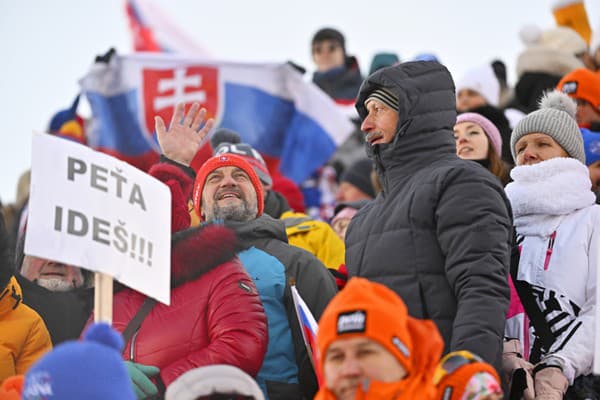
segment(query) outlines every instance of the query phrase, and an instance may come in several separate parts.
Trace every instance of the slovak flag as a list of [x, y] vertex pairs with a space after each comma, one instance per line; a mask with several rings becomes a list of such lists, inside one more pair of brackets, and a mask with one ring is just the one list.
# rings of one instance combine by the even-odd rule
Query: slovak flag
[[[310, 310], [300, 295], [295, 286], [291, 286], [291, 292], [296, 312], [305, 344], [309, 355], [316, 371], [318, 371], [317, 348], [316, 338], [317, 338], [318, 325]], [[320, 377], [319, 372], [316, 376]]]
[[230, 129], [239, 133], [243, 141], [251, 145], [263, 155], [280, 161], [280, 172], [299, 184], [329, 160], [335, 150], [353, 130], [353, 126], [329, 97], [311, 82], [305, 81], [300, 73], [288, 64], [258, 64], [223, 62], [162, 53], [136, 53], [124, 56], [116, 55], [106, 63], [96, 63], [79, 82], [91, 106], [92, 118], [88, 132], [91, 146], [145, 169], [155, 162], [159, 151], [154, 128], [154, 116], [158, 115], [170, 122], [174, 106], [181, 101], [189, 105], [194, 101], [206, 108], [209, 116], [215, 118], [216, 126]]

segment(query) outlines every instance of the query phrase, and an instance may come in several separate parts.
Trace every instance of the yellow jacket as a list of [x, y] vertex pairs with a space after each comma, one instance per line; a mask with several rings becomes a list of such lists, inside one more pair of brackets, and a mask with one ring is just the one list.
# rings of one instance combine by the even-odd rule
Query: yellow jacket
[[51, 350], [52, 346], [49, 333], [42, 319], [37, 312], [21, 302], [22, 298], [21, 288], [13, 275], [6, 287], [0, 293], [0, 383], [10, 376], [24, 374], [31, 365], [35, 362], [46, 352]]
[[292, 211], [287, 211], [282, 213], [280, 218], [285, 224], [289, 244], [306, 250], [314, 255], [328, 268], [337, 270], [341, 265], [345, 263], [345, 246], [343, 242], [337, 235], [330, 225], [322, 221], [315, 220], [303, 213], [296, 213]]

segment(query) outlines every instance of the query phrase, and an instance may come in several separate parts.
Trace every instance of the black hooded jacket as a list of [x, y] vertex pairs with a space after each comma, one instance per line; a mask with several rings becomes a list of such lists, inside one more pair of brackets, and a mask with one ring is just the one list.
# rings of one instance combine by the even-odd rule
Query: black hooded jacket
[[410, 62], [378, 71], [363, 82], [356, 105], [362, 120], [366, 115], [365, 100], [373, 90], [384, 87], [399, 97], [399, 120], [396, 135], [390, 143], [367, 147], [367, 153], [374, 161], [384, 189], [377, 198], [362, 208], [352, 220], [346, 236], [346, 264], [351, 276], [361, 276], [387, 285], [402, 297], [412, 316], [434, 320], [445, 341], [445, 351], [467, 349], [499, 368], [505, 319], [509, 303], [508, 273], [511, 237], [510, 205], [497, 178], [476, 163], [459, 159], [456, 155], [452, 129], [456, 120], [454, 84], [447, 69], [436, 62]]

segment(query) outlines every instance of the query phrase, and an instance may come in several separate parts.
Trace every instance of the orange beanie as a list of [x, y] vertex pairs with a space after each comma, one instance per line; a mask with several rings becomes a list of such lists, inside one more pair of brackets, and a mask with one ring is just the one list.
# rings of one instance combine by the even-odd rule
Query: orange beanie
[[233, 154], [221, 154], [210, 158], [199, 168], [194, 185], [193, 198], [194, 207], [198, 215], [201, 216], [201, 208], [202, 194], [205, 184], [207, 176], [213, 171], [222, 167], [232, 166], [240, 168], [248, 175], [257, 195], [258, 216], [262, 215], [264, 207], [263, 191], [261, 182], [253, 168], [244, 158]]
[[356, 337], [366, 337], [379, 343], [398, 359], [406, 371], [412, 371], [411, 354], [413, 346], [407, 325], [408, 312], [406, 306], [397, 294], [385, 286], [362, 278], [352, 278], [347, 284], [345, 288], [333, 298], [321, 316], [317, 337], [317, 344], [320, 356], [319, 360], [322, 368], [325, 353], [330, 344], [337, 339]]
[[[328, 348], [334, 340], [356, 337], [365, 337], [379, 343], [397, 359], [407, 372], [407, 377], [401, 381], [394, 383], [373, 382], [365, 398], [375, 398], [384, 391], [397, 393], [401, 396], [391, 398], [412, 398], [429, 399], [436, 395], [433, 383], [433, 374], [443, 348], [443, 341], [434, 323], [429, 320], [419, 320], [409, 316], [406, 305], [396, 293], [382, 284], [371, 282], [366, 279], [354, 277], [347, 284], [330, 302], [321, 317], [317, 334], [318, 360], [318, 368], [323, 371], [325, 355]], [[331, 397], [331, 393], [323, 386], [318, 399], [326, 399]], [[363, 398], [359, 390], [358, 398]]]
[[561, 79], [557, 85], [557, 89], [567, 94], [573, 98], [582, 99], [588, 102], [600, 113], [600, 74], [595, 73], [585, 68], [580, 68], [570, 72]]

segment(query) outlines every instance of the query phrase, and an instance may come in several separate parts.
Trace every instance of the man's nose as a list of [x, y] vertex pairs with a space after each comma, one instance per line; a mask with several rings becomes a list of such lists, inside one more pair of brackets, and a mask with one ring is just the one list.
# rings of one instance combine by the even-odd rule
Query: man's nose
[[346, 357], [343, 362], [341, 366], [341, 371], [344, 376], [356, 376], [361, 374], [361, 369], [360, 364], [356, 358], [352, 357]]
[[375, 126], [370, 116], [367, 116], [363, 121], [361, 125], [361, 131], [364, 132], [370, 132]]
[[236, 180], [234, 179], [232, 175], [225, 175], [221, 181], [220, 184], [221, 187], [234, 186], [238, 185], [237, 184]]

